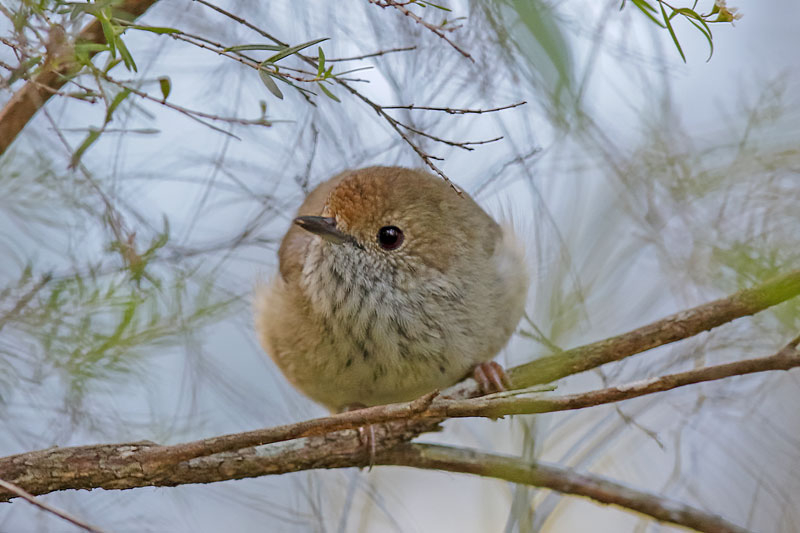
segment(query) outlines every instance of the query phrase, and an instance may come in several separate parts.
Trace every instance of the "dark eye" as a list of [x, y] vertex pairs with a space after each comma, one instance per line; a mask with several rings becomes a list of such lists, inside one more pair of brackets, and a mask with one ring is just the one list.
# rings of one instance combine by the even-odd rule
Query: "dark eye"
[[399, 247], [403, 243], [404, 237], [402, 230], [394, 226], [385, 226], [380, 229], [378, 233], [378, 241], [381, 247], [386, 250], [393, 250]]

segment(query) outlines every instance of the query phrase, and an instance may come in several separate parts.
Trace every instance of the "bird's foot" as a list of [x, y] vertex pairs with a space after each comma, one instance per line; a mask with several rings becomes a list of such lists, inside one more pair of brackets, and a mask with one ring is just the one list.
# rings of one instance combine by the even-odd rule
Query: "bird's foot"
[[[377, 440], [374, 425], [359, 426], [358, 429], [359, 440], [368, 456], [368, 470], [371, 470], [374, 464], [377, 451]], [[361, 409], [367, 407], [366, 405], [358, 403], [345, 405], [339, 412], [346, 412]]]
[[492, 361], [477, 364], [473, 370], [473, 377], [478, 384], [482, 395], [498, 392], [503, 392], [513, 387], [512, 386], [510, 379], [500, 364]]

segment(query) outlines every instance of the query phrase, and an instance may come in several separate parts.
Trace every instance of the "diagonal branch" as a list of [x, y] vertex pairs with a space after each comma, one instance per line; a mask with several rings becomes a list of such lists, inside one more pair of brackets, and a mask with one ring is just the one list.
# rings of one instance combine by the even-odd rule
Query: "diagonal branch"
[[[80, 68], [73, 60], [71, 45], [61, 50], [59, 56], [51, 59], [42, 70], [29, 80], [18, 90], [0, 111], [0, 156], [5, 152], [25, 126], [48, 100], [54, 94], [74, 76]], [[115, 10], [137, 19], [158, 0], [123, 0]], [[106, 43], [100, 20], [95, 19], [81, 30], [75, 41]]]
[[680, 312], [629, 332], [597, 342], [538, 359], [510, 370], [510, 377], [516, 386], [524, 387], [551, 382], [570, 375], [593, 369], [607, 363], [620, 360], [647, 350], [693, 336], [739, 318], [751, 315], [800, 295], [800, 270], [795, 270], [774, 278], [754, 287], [742, 290], [728, 297], [717, 300]]
[[517, 458], [440, 445], [426, 444], [405, 444], [389, 451], [378, 458], [380, 464], [394, 465], [472, 474], [555, 490], [562, 493], [586, 497], [603, 504], [615, 505], [647, 515], [660, 521], [672, 523], [709, 533], [747, 533], [746, 530], [727, 521], [721, 517], [664, 497], [634, 489], [602, 477], [579, 473], [558, 466], [537, 462], [528, 462]]
[[0, 478], [0, 487], [20, 497], [33, 505], [91, 533], [103, 533], [102, 530], [85, 522], [78, 518], [60, 509], [54, 507], [36, 498], [31, 494], [15, 485]]

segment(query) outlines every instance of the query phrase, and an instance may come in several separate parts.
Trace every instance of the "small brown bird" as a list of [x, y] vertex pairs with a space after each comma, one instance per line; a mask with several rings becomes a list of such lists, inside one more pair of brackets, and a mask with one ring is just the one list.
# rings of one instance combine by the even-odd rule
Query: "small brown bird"
[[256, 297], [256, 325], [262, 345], [292, 384], [312, 399], [334, 411], [409, 400], [453, 384], [475, 371], [477, 376], [501, 386], [495, 363], [488, 363], [507, 342], [523, 313], [529, 278], [523, 252], [510, 229], [501, 227], [466, 194], [459, 195], [445, 182], [424, 171], [395, 167], [375, 167], [343, 172], [311, 191], [283, 240], [278, 253], [280, 271], [269, 285], [260, 288]]

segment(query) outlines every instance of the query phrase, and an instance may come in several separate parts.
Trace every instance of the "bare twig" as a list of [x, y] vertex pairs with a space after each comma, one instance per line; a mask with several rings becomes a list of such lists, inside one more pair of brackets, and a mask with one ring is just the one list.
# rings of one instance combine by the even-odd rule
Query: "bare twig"
[[[369, 58], [382, 56], [386, 54], [400, 52], [416, 50], [417, 46], [408, 46], [410, 47], [392, 48], [394, 49], [381, 50], [377, 52], [356, 56], [341, 58], [326, 58], [325, 63], [335, 62], [339, 62], [361, 60]], [[311, 57], [311, 60], [318, 61], [319, 57]]]
[[92, 533], [105, 533], [101, 529], [91, 525], [68, 513], [39, 500], [34, 496], [16, 485], [0, 478], [0, 486], [8, 491], [13, 493], [39, 508], [73, 524], [83, 529]]
[[470, 474], [506, 480], [511, 482], [546, 488], [566, 494], [582, 496], [603, 504], [615, 505], [644, 514], [663, 522], [667, 522], [709, 533], [746, 533], [746, 530], [718, 516], [661, 496], [637, 490], [599, 476], [578, 473], [568, 469], [540, 462], [530, 462], [517, 458], [446, 446], [427, 444], [405, 444], [384, 453], [377, 458], [378, 464], [405, 466]]
[[412, 148], [428, 167], [448, 183], [457, 192], [461, 194], [461, 189], [456, 186], [433, 161], [443, 159], [426, 152], [413, 142], [407, 134], [402, 129], [403, 125], [386, 112], [383, 107], [365, 96], [342, 80], [335, 80], [339, 85], [343, 87], [354, 96], [361, 100], [369, 106], [380, 116], [389, 123], [390, 127], [399, 135], [404, 142]]
[[399, 126], [412, 132], [440, 143], [470, 151], [475, 150], [470, 145], [480, 145], [498, 141], [504, 138], [502, 136], [490, 139], [479, 141], [452, 141], [430, 134], [407, 125], [404, 123], [398, 121]]
[[491, 109], [464, 109], [443, 107], [418, 106], [413, 104], [407, 105], [387, 106], [383, 106], [384, 109], [425, 110], [444, 112], [448, 114], [452, 114], [456, 115], [461, 114], [481, 114], [501, 111], [521, 106], [526, 104], [526, 101], [516, 103]]
[[[385, 8], [390, 7], [394, 8], [435, 34], [439, 37], [444, 40], [452, 47], [462, 55], [474, 63], [475, 62], [471, 55], [450, 39], [447, 36], [444, 28], [430, 23], [426, 21], [405, 7], [410, 2], [400, 2], [393, 0], [368, 0], [368, 2], [380, 7]], [[451, 31], [456, 28], [451, 28], [446, 31]]]

